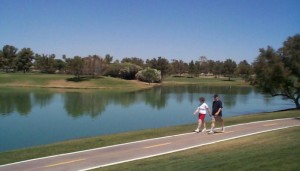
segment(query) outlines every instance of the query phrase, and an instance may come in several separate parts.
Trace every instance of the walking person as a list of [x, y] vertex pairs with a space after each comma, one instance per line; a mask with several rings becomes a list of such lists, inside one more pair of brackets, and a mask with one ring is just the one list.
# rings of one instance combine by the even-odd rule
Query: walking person
[[212, 106], [212, 113], [213, 117], [212, 118], [211, 129], [209, 133], [214, 133], [214, 129], [216, 124], [216, 120], [217, 122], [221, 122], [222, 126], [222, 132], [225, 132], [224, 123], [223, 119], [222, 118], [222, 110], [223, 106], [222, 105], [222, 101], [220, 100], [218, 95], [216, 93], [214, 96], [214, 100]]
[[201, 128], [202, 122], [203, 124], [203, 128], [201, 132], [207, 131], [206, 130], [205, 117], [208, 110], [208, 112], [210, 116], [210, 111], [208, 106], [205, 102], [205, 98], [204, 97], [200, 97], [199, 100], [200, 104], [197, 108], [194, 113], [194, 115], [198, 114], [198, 124], [197, 129], [193, 132], [195, 132], [199, 133]]

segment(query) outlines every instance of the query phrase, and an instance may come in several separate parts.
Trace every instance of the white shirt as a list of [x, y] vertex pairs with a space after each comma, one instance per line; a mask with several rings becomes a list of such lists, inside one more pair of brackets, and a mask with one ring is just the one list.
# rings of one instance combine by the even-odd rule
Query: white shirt
[[196, 110], [194, 113], [194, 114], [198, 113], [202, 114], [206, 114], [207, 109], [209, 108], [207, 104], [206, 103], [202, 103]]

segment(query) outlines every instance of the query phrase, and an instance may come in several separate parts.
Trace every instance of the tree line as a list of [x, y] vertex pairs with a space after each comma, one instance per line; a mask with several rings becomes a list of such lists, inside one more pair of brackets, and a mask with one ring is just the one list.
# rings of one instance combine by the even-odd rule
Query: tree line
[[57, 59], [55, 54], [49, 54], [51, 55], [34, 53], [30, 48], [24, 48], [19, 51], [15, 46], [9, 45], [5, 45], [0, 52], [0, 69], [5, 72], [21, 72], [25, 73], [30, 72], [38, 72], [52, 74], [72, 74], [79, 78], [82, 76], [91, 76], [95, 77], [100, 76], [106, 76], [119, 77], [125, 79], [136, 79], [136, 74], [141, 70], [148, 69], [146, 70], [154, 69], [160, 72], [162, 78], [168, 75], [175, 75], [180, 76], [187, 75], [193, 77], [201, 75], [213, 75], [217, 77], [222, 76], [227, 76], [229, 79], [233, 76], [240, 76], [246, 79], [253, 73], [253, 67], [245, 59], [238, 64], [233, 59], [228, 59], [224, 61], [218, 61], [210, 60], [203, 56], [199, 57], [199, 59], [190, 61], [188, 63], [178, 59], [169, 60], [163, 57], [159, 57], [145, 60], [137, 57], [124, 57], [121, 61], [117, 60], [113, 61], [113, 57], [109, 54], [105, 55], [105, 57], [101, 57], [97, 55], [90, 55], [86, 57], [75, 56], [71, 58], [66, 57], [64, 54], [61, 59]]

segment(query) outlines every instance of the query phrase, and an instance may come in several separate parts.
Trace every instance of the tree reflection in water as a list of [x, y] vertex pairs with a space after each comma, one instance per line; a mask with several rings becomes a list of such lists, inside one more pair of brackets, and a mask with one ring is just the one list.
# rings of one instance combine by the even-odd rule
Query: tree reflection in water
[[[75, 118], [86, 115], [94, 118], [102, 114], [108, 105], [119, 105], [123, 107], [128, 107], [136, 103], [143, 103], [155, 109], [161, 110], [165, 108], [169, 100], [173, 99], [180, 103], [186, 99], [185, 96], [188, 95], [187, 100], [191, 103], [201, 96], [203, 96], [211, 102], [213, 94], [220, 94], [224, 105], [227, 108], [237, 105], [237, 102], [246, 104], [249, 99], [246, 95], [253, 94], [261, 94], [251, 87], [235, 87], [203, 86], [183, 86], [169, 86], [155, 87], [151, 89], [144, 90], [133, 92], [111, 92], [94, 90], [88, 91], [74, 90], [62, 91], [58, 91], [55, 89], [30, 89], [22, 88], [18, 89], [2, 88], [0, 90], [0, 115], [5, 116], [9, 115], [15, 112], [21, 115], [29, 115], [33, 106], [38, 106], [41, 108], [46, 108], [48, 104], [52, 103], [52, 100], [55, 94], [60, 95], [63, 99], [62, 103], [67, 114], [70, 116]], [[267, 103], [271, 100], [268, 98], [264, 98], [265, 103]]]

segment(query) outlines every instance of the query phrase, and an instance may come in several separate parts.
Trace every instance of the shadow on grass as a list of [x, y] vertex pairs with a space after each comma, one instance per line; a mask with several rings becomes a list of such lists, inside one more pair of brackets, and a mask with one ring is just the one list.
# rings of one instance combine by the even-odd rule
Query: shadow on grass
[[234, 82], [236, 80], [230, 80], [226, 79], [228, 80], [221, 80], [223, 81]]
[[99, 76], [98, 77], [88, 76], [83, 76], [81, 77], [77, 77], [67, 78], [66, 81], [75, 82], [79, 82], [88, 81], [94, 79], [103, 79], [103, 77]]

